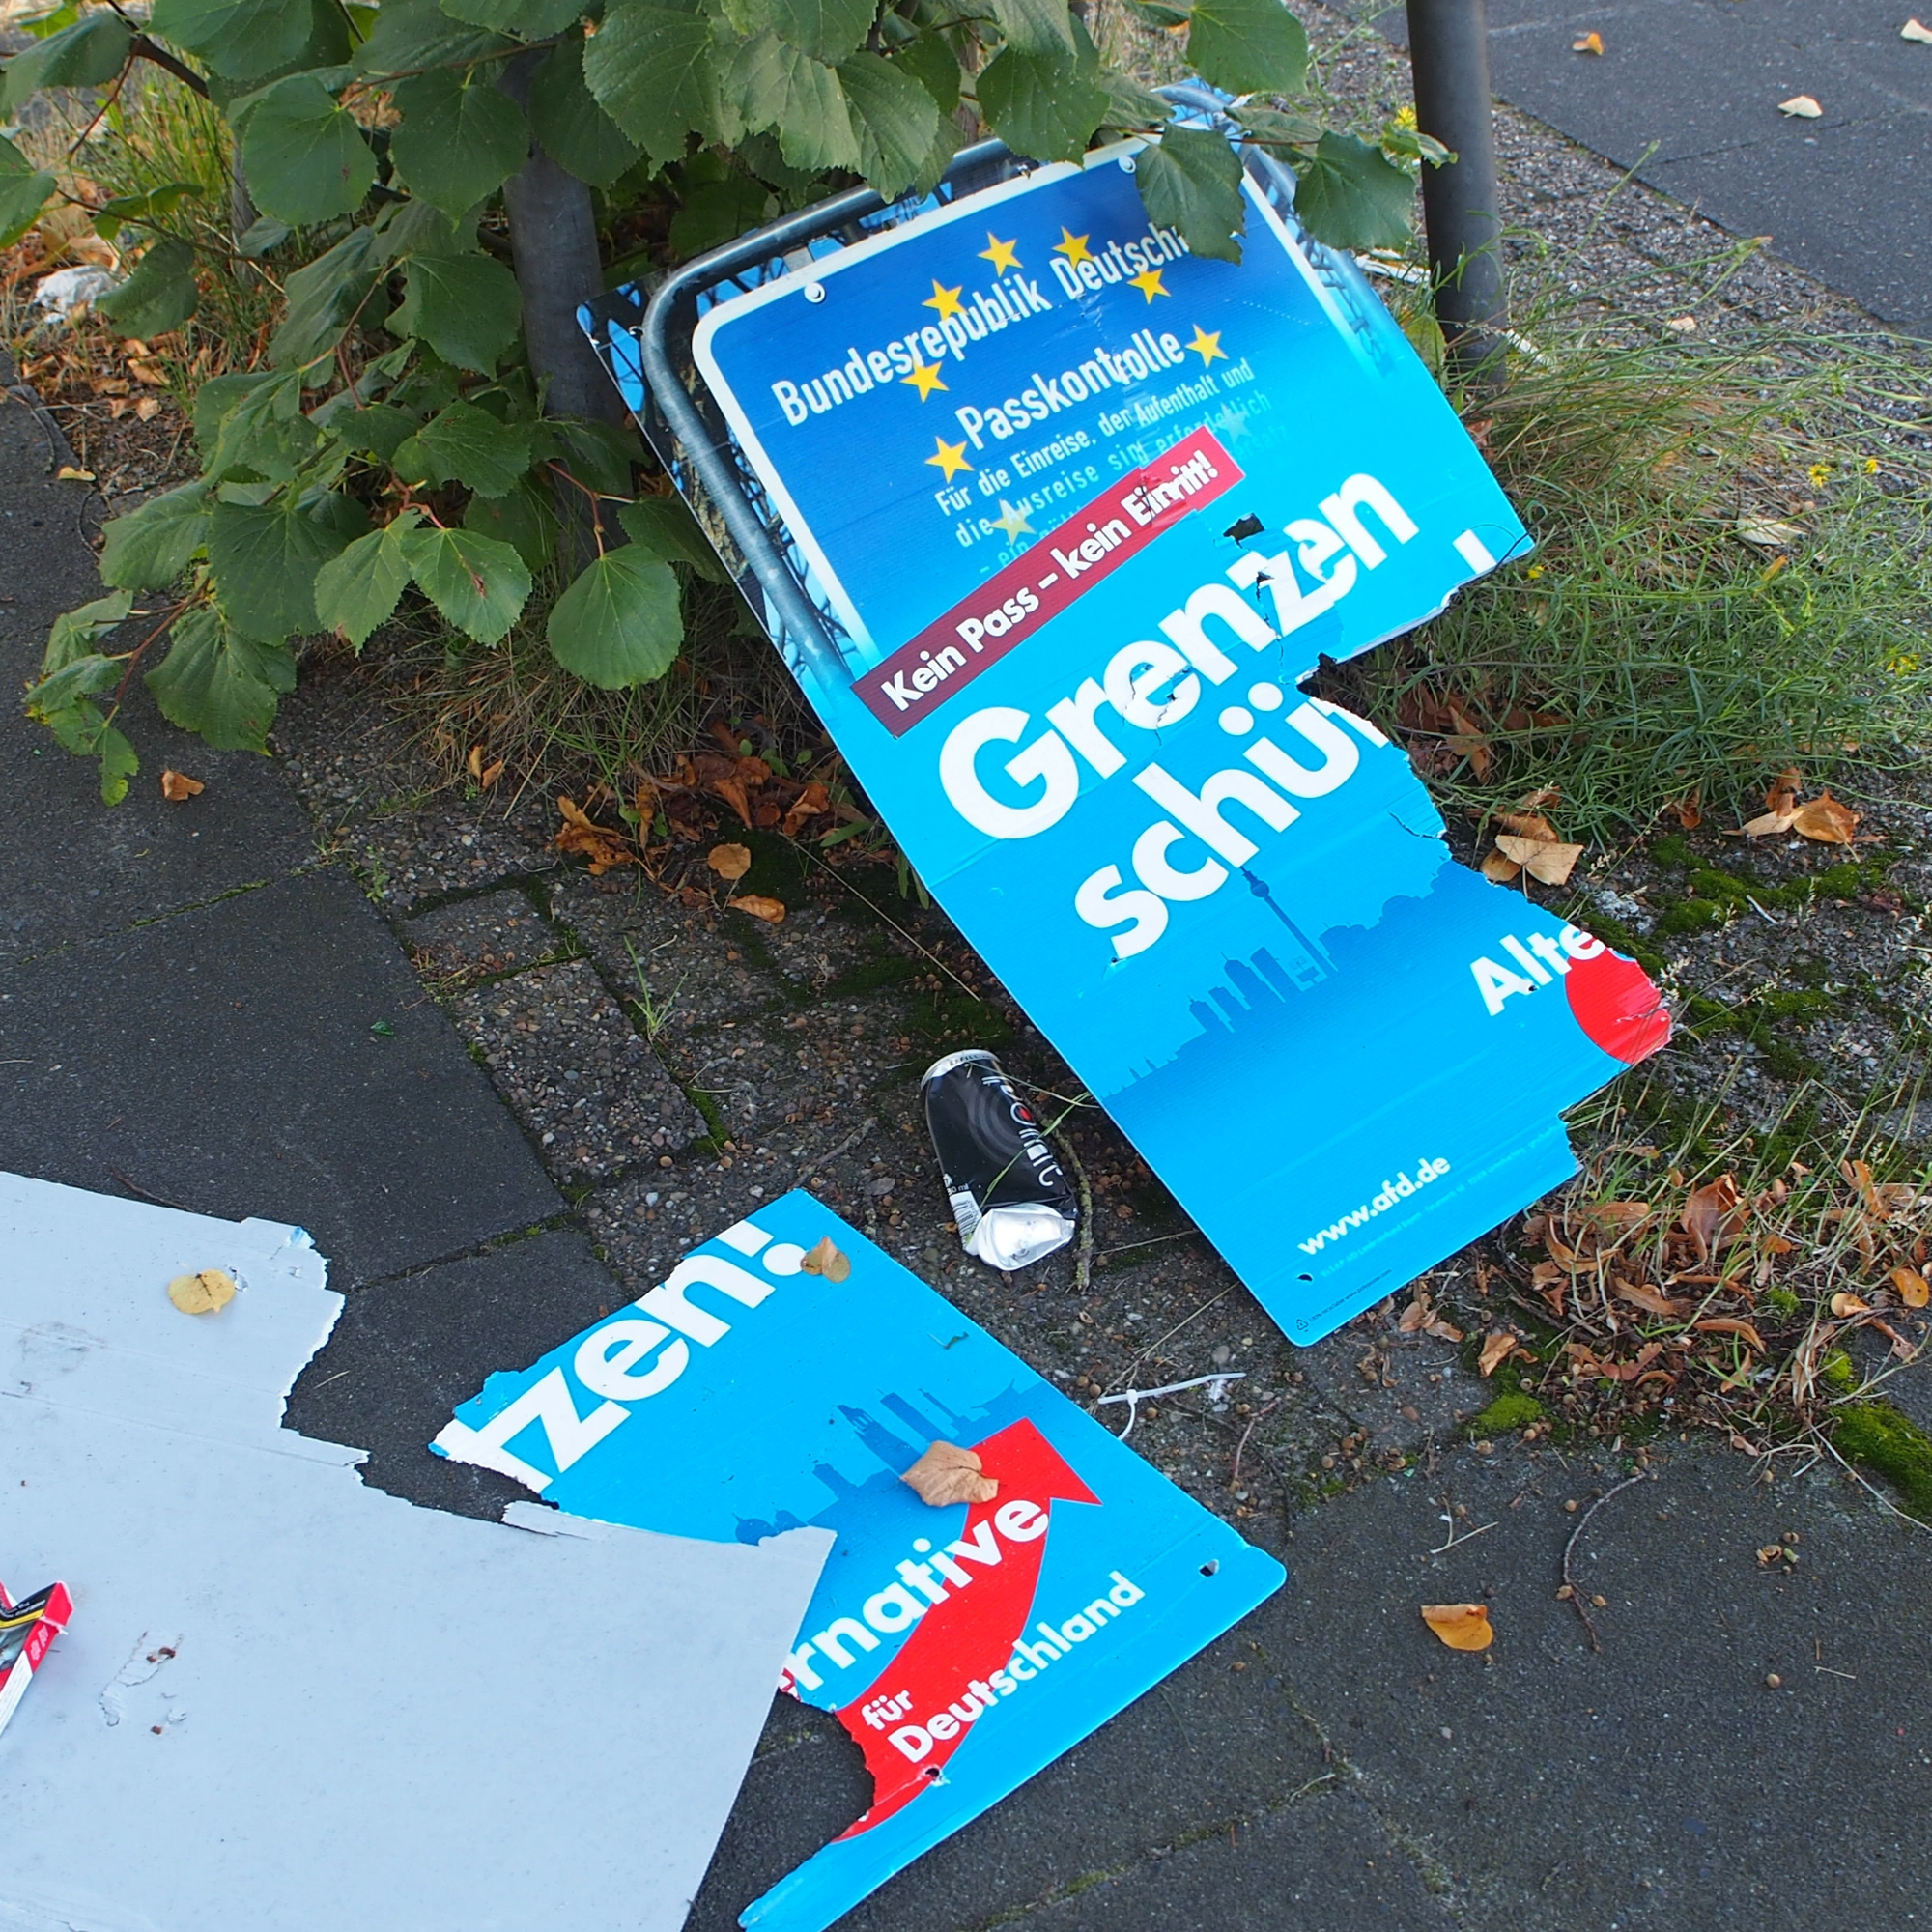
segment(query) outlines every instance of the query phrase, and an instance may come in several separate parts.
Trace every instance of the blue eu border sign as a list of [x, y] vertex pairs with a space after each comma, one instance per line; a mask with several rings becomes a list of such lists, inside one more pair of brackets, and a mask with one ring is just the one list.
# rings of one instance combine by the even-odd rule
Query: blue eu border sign
[[1298, 689], [1322, 657], [1343, 661], [1429, 618], [1462, 586], [1528, 548], [1525, 530], [1435, 385], [1351, 262], [1311, 243], [1254, 167], [1242, 262], [1199, 259], [1143, 210], [1129, 144], [975, 193], [710, 306], [692, 339], [696, 369], [784, 530], [836, 647], [793, 658], [809, 696], [913, 865], [965, 934], [1289, 1336], [1311, 1343], [1574, 1172], [1558, 1112], [1663, 1041], [1669, 1024], [1643, 974], [1592, 937], [1456, 864], [1409, 763], [1374, 726]]

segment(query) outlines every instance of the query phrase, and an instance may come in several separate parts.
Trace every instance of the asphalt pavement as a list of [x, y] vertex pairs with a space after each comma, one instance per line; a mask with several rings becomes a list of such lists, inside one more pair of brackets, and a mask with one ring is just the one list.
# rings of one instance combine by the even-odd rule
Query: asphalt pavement
[[[1901, 38], [1915, 0], [1610, 0], [1552, 7], [1544, 0], [1487, 0], [1492, 81], [1496, 95], [1743, 238], [1764, 237], [1768, 248], [1906, 333], [1932, 337], [1932, 225], [1925, 209], [1925, 183], [1932, 170], [1932, 45]], [[1404, 14], [1399, 5], [1375, 14], [1378, 27], [1406, 44]], [[1778, 104], [1804, 95], [1818, 103], [1817, 118], [1786, 115]], [[1576, 50], [1593, 33], [1602, 41], [1602, 54]]]

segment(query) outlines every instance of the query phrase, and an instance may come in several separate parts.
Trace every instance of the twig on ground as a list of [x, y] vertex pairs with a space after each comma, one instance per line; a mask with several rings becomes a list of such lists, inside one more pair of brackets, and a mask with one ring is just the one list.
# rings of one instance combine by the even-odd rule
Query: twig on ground
[[1229, 1487], [1234, 1490], [1239, 1482], [1242, 1460], [1249, 1441], [1257, 1426], [1279, 1406], [1283, 1398], [1276, 1396], [1251, 1416], [1239, 1439], [1234, 1456]]
[[801, 1163], [796, 1174], [801, 1184], [816, 1179], [826, 1166], [843, 1154], [878, 1125], [876, 1117], [868, 1116], [841, 1141], [830, 1151]]
[[1079, 1202], [1079, 1233], [1072, 1292], [1084, 1295], [1090, 1289], [1094, 1256], [1094, 1216], [1092, 1191], [1086, 1171], [1073, 1146], [1070, 1134], [1055, 1131], [1053, 1138], [1072, 1175]]
[[182, 1204], [145, 1188], [117, 1168], [110, 1166], [107, 1170], [112, 1178], [131, 1194], [150, 1203], [182, 1212], [193, 1212]]
[[1595, 1500], [1584, 1513], [1566, 1543], [1562, 1556], [1561, 1580], [1568, 1597], [1582, 1621], [1592, 1652], [1601, 1652], [1601, 1646], [1583, 1593], [1571, 1575], [1571, 1560], [1577, 1543], [1597, 1512], [1610, 1499], [1629, 1488], [1651, 1479], [1648, 1472], [1640, 1472], [1617, 1484]]

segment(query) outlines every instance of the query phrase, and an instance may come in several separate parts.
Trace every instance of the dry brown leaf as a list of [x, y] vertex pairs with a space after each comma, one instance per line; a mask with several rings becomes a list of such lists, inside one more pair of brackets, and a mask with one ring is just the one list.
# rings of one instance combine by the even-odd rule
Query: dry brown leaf
[[1480, 1374], [1487, 1378], [1514, 1352], [1518, 1339], [1514, 1332], [1507, 1329], [1496, 1329], [1488, 1335], [1481, 1350], [1478, 1362]]
[[745, 825], [750, 826], [753, 822], [753, 812], [743, 781], [733, 775], [719, 779], [712, 786], [713, 791], [729, 805]]
[[929, 1505], [937, 1507], [990, 1501], [998, 1495], [998, 1481], [981, 1475], [981, 1458], [973, 1450], [947, 1441], [936, 1441], [899, 1477]]
[[1398, 1330], [1402, 1333], [1412, 1333], [1423, 1330], [1433, 1318], [1427, 1292], [1418, 1290], [1404, 1310], [1398, 1321]]
[[1797, 768], [1785, 768], [1771, 780], [1766, 787], [1765, 802], [1769, 811], [1779, 813], [1795, 811], [1804, 776]]
[[134, 412], [138, 420], [145, 422], [153, 421], [159, 412], [161, 405], [157, 399], [151, 397], [139, 399], [135, 406]]
[[1650, 1219], [1653, 1210], [1650, 1203], [1641, 1201], [1607, 1200], [1591, 1205], [1584, 1210], [1587, 1218], [1607, 1232], [1623, 1234], [1640, 1226]]
[[1443, 1644], [1454, 1650], [1471, 1652], [1487, 1649], [1492, 1643], [1494, 1634], [1486, 1604], [1459, 1604], [1455, 1605], [1425, 1605], [1419, 1607], [1423, 1619]]
[[1703, 1258], [1709, 1259], [1717, 1248], [1735, 1236], [1745, 1215], [1735, 1176], [1727, 1174], [1690, 1194], [1680, 1223], [1691, 1237]]
[[1506, 856], [1498, 850], [1492, 850], [1484, 856], [1480, 867], [1482, 874], [1492, 882], [1500, 884], [1510, 883], [1520, 876], [1524, 867], [1519, 862]]
[[164, 769], [160, 778], [160, 787], [163, 798], [169, 802], [184, 802], [204, 792], [206, 782], [170, 769]]
[[1628, 1282], [1621, 1277], [1611, 1276], [1612, 1291], [1622, 1299], [1656, 1316], [1674, 1319], [1681, 1318], [1687, 1311], [1686, 1304], [1670, 1300], [1646, 1282]]
[[1887, 1277], [1906, 1306], [1917, 1309], [1926, 1307], [1932, 1298], [1932, 1286], [1923, 1274], [1912, 1268], [1900, 1266], [1890, 1270]]
[[1796, 815], [1795, 811], [1787, 812], [1766, 812], [1747, 822], [1741, 829], [1743, 836], [1753, 838], [1769, 837], [1780, 837], [1791, 831]]
[[232, 1277], [223, 1270], [211, 1268], [174, 1278], [167, 1284], [168, 1298], [178, 1310], [192, 1316], [218, 1312], [233, 1299], [237, 1292], [237, 1285]]
[[796, 837], [807, 820], [831, 811], [831, 799], [826, 785], [816, 780], [807, 784], [785, 812], [780, 828], [786, 837]]
[[1517, 810], [1498, 814], [1498, 821], [1504, 831], [1522, 838], [1554, 842], [1560, 840], [1560, 835], [1549, 820], [1540, 812], [1531, 811], [1520, 807]]
[[1553, 886], [1565, 885], [1585, 847], [1578, 843], [1503, 834], [1496, 838], [1496, 849], [1506, 857], [1518, 863], [1540, 882]]
[[1573, 42], [1573, 51], [1600, 56], [1605, 52], [1605, 44], [1599, 32], [1591, 31]]
[[1900, 38], [1924, 44], [1932, 45], [1932, 29], [1929, 29], [1917, 18], [1913, 16], [1900, 30]]
[[1696, 830], [1703, 823], [1700, 791], [1694, 788], [1682, 799], [1672, 802], [1670, 808], [1676, 814], [1683, 830], [1690, 831]]
[[776, 898], [760, 895], [746, 895], [727, 899], [727, 907], [776, 925], [784, 920], [787, 910], [784, 904]]
[[1762, 1337], [1751, 1322], [1741, 1318], [1725, 1317], [1712, 1317], [1698, 1321], [1693, 1325], [1698, 1332], [1730, 1335], [1742, 1340], [1758, 1352], [1768, 1352]]
[[1852, 844], [1860, 815], [1827, 791], [1796, 809], [1790, 827], [1802, 837], [1816, 842]]
[[1824, 111], [1821, 105], [1814, 98], [1804, 94], [1800, 94], [1778, 103], [1779, 111], [1788, 117], [1810, 119], [1820, 118]]
[[707, 864], [712, 870], [726, 881], [734, 881], [745, 876], [751, 867], [753, 859], [749, 849], [741, 843], [727, 842], [713, 846], [707, 855]]
[[1753, 548], [1773, 552], [1787, 552], [1804, 540], [1805, 533], [1802, 526], [1778, 520], [1759, 517], [1745, 517], [1737, 520], [1733, 526], [1740, 539]]
[[55, 480], [93, 483], [98, 479], [92, 470], [65, 464], [57, 471]]
[[848, 1257], [835, 1245], [831, 1237], [826, 1236], [801, 1258], [800, 1266], [804, 1272], [818, 1275], [835, 1284], [843, 1283], [851, 1274], [851, 1264]]
[[499, 758], [483, 768], [478, 775], [479, 787], [486, 790], [492, 787], [500, 778], [505, 768], [505, 761]]
[[582, 853], [589, 862], [591, 875], [598, 875], [618, 866], [638, 864], [638, 856], [623, 834], [596, 824], [569, 797], [558, 797], [557, 806], [564, 822], [553, 841], [556, 850]]
[[1870, 1304], [1855, 1293], [1839, 1292], [1832, 1295], [1830, 1304], [1833, 1315], [1842, 1319], [1873, 1312]]
[[1453, 730], [1444, 736], [1443, 742], [1451, 749], [1468, 759], [1473, 773], [1479, 782], [1486, 781], [1493, 762], [1488, 735], [1464, 707], [1453, 697], [1446, 700], [1446, 709]]

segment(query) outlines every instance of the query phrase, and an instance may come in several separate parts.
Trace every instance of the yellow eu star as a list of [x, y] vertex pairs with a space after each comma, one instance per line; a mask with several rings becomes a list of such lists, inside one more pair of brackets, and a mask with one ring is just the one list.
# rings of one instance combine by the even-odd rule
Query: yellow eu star
[[1185, 347], [1200, 355], [1205, 368], [1216, 359], [1228, 359], [1225, 352], [1220, 348], [1221, 332], [1207, 332], [1196, 324], [1193, 338]]
[[1001, 516], [991, 520], [992, 525], [1003, 531], [1010, 541], [1015, 541], [1023, 533], [1033, 533], [1030, 519], [1025, 510], [1011, 505], [1001, 498]]
[[960, 287], [947, 289], [936, 279], [932, 283], [933, 293], [923, 304], [934, 308], [937, 316], [942, 321], [958, 313], [962, 307]]
[[964, 455], [965, 443], [951, 444], [936, 437], [936, 453], [923, 461], [927, 464], [939, 468], [946, 481], [950, 481], [956, 473], [973, 468]]
[[1023, 266], [1015, 254], [1016, 241], [1001, 241], [988, 230], [989, 248], [979, 252], [980, 259], [987, 260], [1001, 277], [1009, 270], [1019, 270]]
[[1070, 266], [1077, 266], [1092, 259], [1091, 252], [1088, 246], [1089, 236], [1074, 236], [1064, 226], [1062, 240], [1055, 247], [1054, 252], [1063, 253]]
[[914, 385], [918, 390], [920, 399], [923, 403], [935, 390], [945, 390], [948, 385], [941, 380], [939, 363], [922, 364], [915, 362], [912, 373], [899, 379], [902, 383]]
[[1166, 297], [1171, 294], [1165, 287], [1162, 278], [1162, 270], [1150, 269], [1139, 275], [1128, 279], [1130, 285], [1141, 290], [1149, 304], [1158, 296]]

